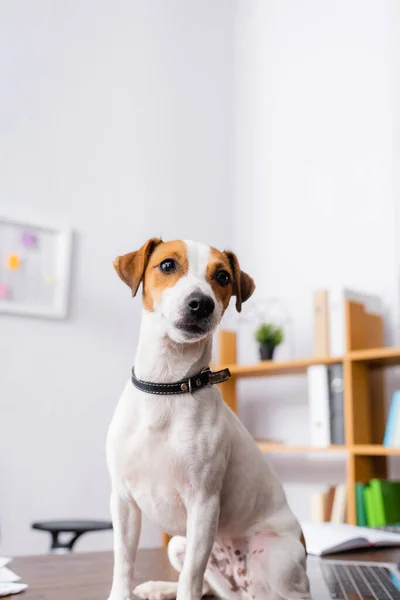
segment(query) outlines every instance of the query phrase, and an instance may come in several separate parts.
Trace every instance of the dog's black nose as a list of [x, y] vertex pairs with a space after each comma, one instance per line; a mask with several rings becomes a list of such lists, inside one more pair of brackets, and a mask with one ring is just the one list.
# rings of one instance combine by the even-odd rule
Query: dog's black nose
[[214, 301], [211, 297], [201, 293], [202, 292], [194, 292], [187, 298], [187, 305], [191, 314], [198, 318], [205, 318], [209, 316], [213, 311], [215, 307]]

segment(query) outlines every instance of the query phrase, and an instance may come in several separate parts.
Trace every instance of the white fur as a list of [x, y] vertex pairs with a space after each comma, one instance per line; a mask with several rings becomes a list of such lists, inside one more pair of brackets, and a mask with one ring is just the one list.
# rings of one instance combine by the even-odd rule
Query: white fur
[[[149, 395], [135, 388], [129, 381], [122, 394], [110, 426], [107, 442], [107, 457], [112, 486], [111, 510], [114, 527], [114, 547], [115, 559], [113, 583], [109, 600], [127, 600], [132, 598], [134, 583], [134, 565], [139, 536], [142, 512], [171, 535], [186, 536], [177, 593], [178, 600], [199, 600], [203, 592], [204, 575], [212, 588], [229, 600], [247, 596], [245, 591], [228, 593], [226, 575], [215, 574], [208, 561], [216, 543], [227, 548], [251, 548], [254, 541], [268, 539], [267, 549], [261, 558], [251, 558], [252, 584], [259, 598], [310, 598], [305, 570], [305, 552], [299, 540], [300, 528], [288, 505], [280, 482], [237, 417], [224, 403], [218, 388], [214, 386], [200, 390], [194, 394], [165, 396]], [[220, 320], [223, 310], [205, 278], [210, 249], [205, 245], [186, 242], [190, 270], [174, 287], [166, 290], [152, 312], [143, 311], [135, 369], [138, 377], [149, 381], [172, 382], [193, 374], [209, 365], [211, 354], [211, 335]], [[209, 334], [189, 343], [183, 340], [174, 325], [185, 305], [185, 299], [196, 287], [213, 297], [216, 303], [214, 322]], [[136, 592], [143, 598], [166, 599], [176, 592], [176, 587], [167, 582], [150, 582], [139, 587]]]
[[188, 271], [186, 275], [182, 277], [177, 281], [176, 285], [165, 290], [162, 295], [160, 302], [155, 306], [152, 315], [156, 314], [161, 319], [163, 335], [167, 334], [170, 340], [180, 343], [184, 343], [188, 340], [183, 332], [174, 326], [181, 316], [185, 304], [184, 299], [192, 292], [196, 290], [202, 292], [206, 295], [211, 296], [215, 303], [216, 309], [212, 316], [212, 328], [203, 336], [197, 339], [199, 340], [205, 337], [209, 337], [210, 333], [214, 332], [220, 321], [222, 315], [223, 307], [216, 297], [211, 286], [205, 278], [206, 269], [210, 255], [210, 247], [206, 245], [195, 243], [191, 241], [185, 241], [187, 249], [188, 265]]

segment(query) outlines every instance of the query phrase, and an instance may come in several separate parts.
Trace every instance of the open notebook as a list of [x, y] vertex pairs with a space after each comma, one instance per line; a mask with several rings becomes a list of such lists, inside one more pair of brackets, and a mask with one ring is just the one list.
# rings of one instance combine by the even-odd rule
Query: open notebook
[[310, 523], [301, 523], [305, 539], [308, 553], [319, 556], [327, 554], [344, 552], [350, 550], [375, 546], [400, 546], [400, 534], [343, 524], [336, 524], [327, 522], [318, 524]]

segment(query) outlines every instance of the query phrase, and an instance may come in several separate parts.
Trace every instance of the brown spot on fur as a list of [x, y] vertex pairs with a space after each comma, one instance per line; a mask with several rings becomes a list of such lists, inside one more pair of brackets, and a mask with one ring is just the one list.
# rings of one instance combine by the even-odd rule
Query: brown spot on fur
[[240, 588], [236, 582], [234, 576], [228, 576], [227, 579], [231, 585], [231, 591], [235, 591], [235, 592], [240, 590]]
[[[186, 244], [182, 241], [178, 240], [176, 241], [166, 242], [156, 247], [151, 256], [144, 275], [143, 284], [143, 307], [150, 311], [153, 310], [154, 306], [159, 300], [161, 295], [164, 290], [175, 285], [178, 280], [188, 272], [188, 261]], [[167, 274], [163, 273], [159, 268], [159, 265], [168, 258], [173, 259], [176, 263], [177, 267], [174, 273]]]
[[[117, 258], [114, 262], [114, 266], [119, 276], [132, 290], [133, 297], [135, 296], [141, 283], [143, 283], [143, 304], [146, 309], [151, 311], [161, 295], [164, 289], [174, 286], [179, 278], [186, 274], [188, 270], [188, 261], [186, 244], [181, 240], [167, 242], [163, 242], [157, 238], [152, 238], [147, 242], [138, 250]], [[169, 257], [176, 262], [177, 268], [173, 273], [167, 274], [162, 272], [159, 268], [160, 263]]]
[[240, 550], [235, 550], [235, 555], [239, 556], [240, 554]]
[[[225, 579], [226, 579], [226, 581], [230, 583], [231, 587], [231, 591], [239, 591], [240, 589], [233, 575], [228, 576], [225, 572], [225, 569], [221, 569], [220, 563], [213, 554], [211, 554], [210, 561], [211, 565], [217, 568]], [[227, 563], [229, 564], [229, 562], [227, 559]]]
[[218, 561], [219, 565], [222, 565], [224, 568], [230, 564], [230, 560], [227, 558], [223, 558], [222, 560]]
[[[229, 261], [225, 253], [221, 252], [212, 246], [210, 250], [210, 255], [206, 270], [206, 279], [211, 286], [216, 297], [222, 306], [223, 311], [225, 311], [234, 292], [234, 275]], [[231, 281], [228, 285], [222, 286], [216, 281], [215, 277], [216, 273], [221, 270], [225, 270], [230, 274]]]
[[236, 308], [238, 312], [241, 312], [242, 303], [246, 301], [253, 293], [255, 289], [255, 284], [252, 278], [248, 274], [241, 270], [236, 255], [230, 251], [226, 251], [225, 254], [230, 264], [231, 269], [234, 278], [233, 293], [236, 297]]
[[132, 290], [132, 295], [135, 296], [142, 281], [150, 258], [155, 248], [162, 243], [161, 239], [156, 238], [152, 238], [145, 243], [139, 250], [117, 257], [113, 264], [119, 276]]
[[242, 568], [238, 568], [240, 569], [237, 569], [237, 574], [240, 576], [245, 575], [247, 572], [247, 570]]

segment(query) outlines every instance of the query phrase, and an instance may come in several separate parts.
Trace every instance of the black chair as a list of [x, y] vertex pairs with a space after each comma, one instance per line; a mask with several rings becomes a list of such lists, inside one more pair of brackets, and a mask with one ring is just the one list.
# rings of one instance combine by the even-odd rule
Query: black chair
[[[52, 540], [50, 550], [53, 553], [61, 553], [72, 552], [75, 543], [83, 534], [91, 532], [108, 530], [112, 529], [112, 523], [108, 521], [86, 520], [57, 520], [53, 521], [46, 521], [36, 522], [32, 524], [32, 528], [36, 530], [50, 532]], [[70, 540], [63, 542], [59, 539], [59, 535], [64, 533], [71, 534]]]

